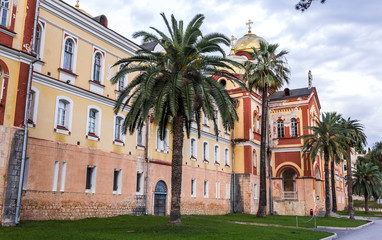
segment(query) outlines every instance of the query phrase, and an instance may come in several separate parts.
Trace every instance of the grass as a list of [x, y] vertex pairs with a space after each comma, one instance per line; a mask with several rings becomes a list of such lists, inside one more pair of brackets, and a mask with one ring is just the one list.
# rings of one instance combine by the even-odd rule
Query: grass
[[[149, 216], [131, 216], [127, 215], [109, 218], [94, 218], [72, 221], [60, 221], [56, 220], [44, 221], [22, 221], [18, 227], [0, 227], [0, 239], [53, 239], [57, 240], [64, 239], [95, 239], [99, 240], [116, 239], [226, 239], [260, 239], [264, 240], [271, 239], [319, 239], [332, 235], [328, 233], [301, 228], [266, 227], [260, 226], [235, 224], [233, 221], [247, 222], [254, 222], [285, 225], [286, 226], [294, 226], [293, 217], [275, 216], [269, 216], [264, 219], [259, 219], [252, 215], [240, 214], [230, 214], [222, 216], [182, 216], [183, 225], [176, 227], [165, 226], [169, 217]], [[338, 223], [339, 219], [327, 219], [322, 222]]]
[[[370, 212], [367, 214], [363, 211], [354, 211], [354, 215], [356, 216], [365, 217], [381, 217], [382, 215], [382, 213], [380, 212]], [[347, 210], [343, 210], [345, 211], [338, 211], [337, 213], [341, 215], [348, 215], [348, 214]]]

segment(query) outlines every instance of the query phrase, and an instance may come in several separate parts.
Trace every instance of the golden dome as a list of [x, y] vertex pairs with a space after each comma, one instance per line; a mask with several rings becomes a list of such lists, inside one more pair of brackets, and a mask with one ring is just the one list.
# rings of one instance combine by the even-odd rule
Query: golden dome
[[238, 39], [236, 43], [233, 47], [232, 50], [236, 53], [240, 51], [244, 51], [253, 52], [252, 48], [260, 49], [260, 43], [261, 41], [265, 41], [266, 42], [263, 38], [249, 32], [249, 33]]

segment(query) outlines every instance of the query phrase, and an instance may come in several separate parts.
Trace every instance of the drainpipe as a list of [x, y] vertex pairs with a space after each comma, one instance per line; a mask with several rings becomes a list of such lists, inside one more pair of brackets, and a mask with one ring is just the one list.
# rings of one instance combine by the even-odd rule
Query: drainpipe
[[236, 213], [235, 206], [235, 163], [234, 152], [235, 142], [234, 133], [234, 129], [232, 129], [232, 141], [231, 146], [232, 150], [232, 166], [233, 176], [232, 193], [232, 209], [233, 213]]
[[[21, 202], [22, 188], [23, 186], [24, 168], [26, 156], [27, 147], [28, 133], [28, 122], [29, 102], [30, 92], [32, 79], [33, 65], [34, 63], [38, 61], [39, 57], [37, 52], [37, 55], [34, 61], [30, 63], [27, 83], [27, 87], [25, 104], [24, 119], [24, 130], [23, 145], [21, 165], [19, 181], [19, 185], [17, 199], [16, 209], [15, 224], [18, 225], [19, 223], [20, 212]], [[35, 14], [33, 27], [32, 48], [32, 52], [34, 51], [36, 36], [36, 29], [38, 17], [39, 5], [39, 0], [36, 0]]]
[[149, 117], [146, 121], [146, 126], [145, 143], [145, 157], [147, 161], [147, 171], [146, 186], [146, 190], [145, 207], [145, 215], [148, 215], [148, 197], [149, 179], [149, 167], [150, 163], [149, 156], [148, 144], [149, 136], [149, 122], [150, 124]]

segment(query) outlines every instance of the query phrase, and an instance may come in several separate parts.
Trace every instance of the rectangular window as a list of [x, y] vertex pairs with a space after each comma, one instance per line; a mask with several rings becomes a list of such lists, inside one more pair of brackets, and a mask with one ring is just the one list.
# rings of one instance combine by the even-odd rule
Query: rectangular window
[[61, 126], [65, 127], [66, 125], [66, 115], [67, 107], [67, 103], [66, 103], [62, 100], [60, 100], [58, 106], [58, 110], [57, 125], [60, 126]]
[[206, 179], [204, 182], [204, 197], [208, 198], [208, 191], [209, 193], [208, 186], [208, 182]]
[[118, 117], [115, 120], [115, 139], [117, 140], [121, 140], [121, 126], [122, 118]]
[[143, 141], [143, 128], [142, 130], [143, 126], [142, 128], [138, 129], [137, 134], [137, 145], [140, 146], [144, 146]]
[[55, 161], [54, 168], [53, 183], [52, 191], [57, 191], [58, 174], [59, 172], [59, 162], [57, 161]]
[[91, 133], [95, 134], [95, 130], [96, 116], [96, 111], [92, 110], [90, 110], [89, 113], [89, 127], [88, 132]]
[[142, 194], [143, 192], [143, 187], [142, 189], [143, 183], [143, 173], [141, 172], [137, 172], [137, 177], [136, 188], [136, 192]]
[[24, 167], [23, 182], [23, 190], [27, 190], [28, 177], [29, 173], [29, 158], [26, 158], [25, 161]]
[[114, 173], [113, 186], [113, 193], [116, 194], [120, 194], [121, 192], [121, 182], [122, 170], [120, 170], [114, 169]]
[[254, 199], [258, 199], [258, 193], [257, 184], [254, 184]]
[[0, 25], [1, 25], [5, 27], [7, 27], [8, 13], [10, 8], [9, 3], [10, 5], [9, 1], [1, 1], [0, 10]]
[[196, 197], [196, 180], [195, 179], [191, 179], [191, 195], [192, 197]]
[[230, 183], [226, 183], [226, 199], [230, 199], [230, 191], [231, 193], [230, 189], [231, 191], [230, 184]]
[[67, 163], [65, 162], [62, 163], [61, 178], [60, 191], [63, 192], [64, 192], [65, 188], [66, 174], [66, 167]]
[[35, 102], [35, 92], [32, 90], [31, 90], [29, 98], [29, 102], [28, 115], [28, 123], [33, 123], [34, 108]]
[[216, 198], [219, 199], [220, 197], [220, 182], [216, 182]]
[[86, 188], [87, 192], [95, 193], [95, 188], [96, 172], [96, 168], [95, 166], [93, 167], [89, 166], [87, 167], [86, 182]]

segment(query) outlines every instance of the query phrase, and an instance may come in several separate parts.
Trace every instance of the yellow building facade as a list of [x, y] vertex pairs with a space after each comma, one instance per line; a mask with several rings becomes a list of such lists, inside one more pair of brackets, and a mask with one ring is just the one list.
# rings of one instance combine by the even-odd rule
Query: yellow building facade
[[[0, 169], [1, 176], [8, 176], [11, 163], [19, 168], [18, 178], [1, 178], [1, 212], [9, 208], [11, 214], [1, 214], [2, 225], [11, 225], [14, 218], [37, 220], [42, 219], [75, 219], [89, 217], [104, 217], [125, 214], [145, 214], [168, 215], [170, 211], [172, 137], [170, 125], [164, 140], [160, 140], [157, 125], [149, 119], [142, 129], [132, 134], [122, 135], [121, 127], [129, 106], [116, 115], [113, 108], [120, 92], [136, 75], [130, 73], [113, 86], [110, 81], [118, 70], [114, 65], [119, 59], [133, 56], [141, 47], [107, 27], [108, 21], [104, 15], [94, 17], [79, 8], [58, 0], [43, 0], [15, 1], [9, 0], [9, 5], [17, 7], [17, 11], [10, 7], [9, 14], [17, 12], [15, 20], [0, 30], [8, 36], [0, 41], [2, 100], [0, 107], [1, 154]], [[201, 138], [197, 135], [196, 123], [192, 126], [190, 138], [184, 137], [181, 214], [223, 214], [231, 212], [256, 213], [258, 207], [260, 146], [261, 96], [258, 92], [248, 93], [239, 88], [226, 79], [217, 79], [238, 102], [239, 120], [231, 132], [226, 132], [219, 121], [219, 134], [215, 137], [212, 120], [202, 118]], [[313, 166], [301, 157], [301, 140], [276, 137], [275, 126], [279, 117], [289, 122], [292, 115], [299, 120], [297, 136], [303, 132], [303, 127], [312, 124], [305, 119], [305, 115], [319, 115], [320, 108], [315, 88], [304, 99], [272, 100], [270, 121], [272, 143], [271, 172], [272, 178], [266, 183], [272, 186], [274, 211], [281, 214], [291, 214], [308, 215], [311, 208], [315, 209], [315, 199], [305, 199], [305, 195], [323, 188], [323, 171], [321, 160]], [[250, 46], [257, 46], [261, 38], [249, 32], [237, 42], [228, 58], [241, 62], [249, 59], [244, 50]], [[25, 157], [11, 157], [22, 138], [24, 120], [29, 131]], [[288, 196], [283, 189], [283, 173], [288, 169], [292, 169], [288, 176], [292, 179], [294, 188]], [[22, 187], [22, 196], [9, 200], [11, 184]], [[28, 109], [24, 107], [29, 78], [31, 83]], [[298, 153], [298, 160], [287, 159], [293, 151]], [[27, 14], [28, 10], [34, 12], [39, 9], [38, 18]], [[21, 202], [13, 209], [12, 201]], [[318, 163], [318, 176], [313, 170]], [[338, 176], [340, 182], [342, 174], [339, 168]], [[287, 209], [291, 202], [294, 207]], [[317, 210], [322, 209], [322, 201]], [[291, 127], [285, 126], [285, 132]]]

